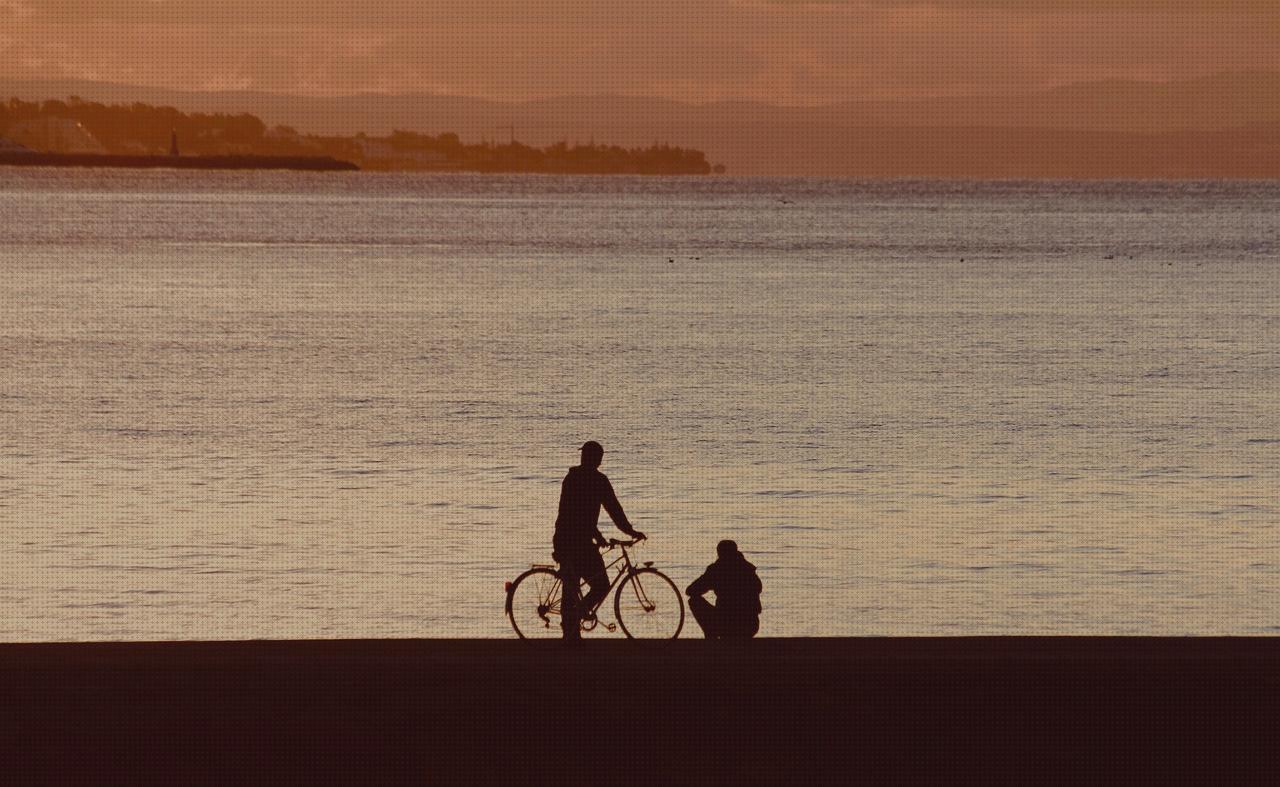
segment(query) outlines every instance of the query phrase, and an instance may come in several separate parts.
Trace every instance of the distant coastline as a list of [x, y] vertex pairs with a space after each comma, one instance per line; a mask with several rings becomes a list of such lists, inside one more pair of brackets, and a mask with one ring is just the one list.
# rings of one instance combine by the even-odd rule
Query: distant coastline
[[91, 167], [199, 169], [206, 170], [237, 170], [260, 169], [321, 171], [351, 171], [360, 169], [353, 163], [328, 157], [306, 157], [243, 155], [174, 156], [28, 152], [24, 153], [12, 153], [0, 152], [0, 166]]
[[465, 142], [455, 133], [428, 134], [399, 130], [384, 136], [327, 136], [303, 133], [286, 125], [269, 126], [253, 114], [184, 113], [174, 108], [140, 103], [106, 105], [73, 98], [30, 103], [14, 98], [0, 104], [0, 165], [115, 167], [140, 168], [353, 170], [573, 174], [700, 175], [724, 172], [724, 167], [711, 165], [702, 151], [655, 142], [645, 147], [559, 142], [542, 148], [518, 142], [513, 126], [503, 129], [506, 142]]

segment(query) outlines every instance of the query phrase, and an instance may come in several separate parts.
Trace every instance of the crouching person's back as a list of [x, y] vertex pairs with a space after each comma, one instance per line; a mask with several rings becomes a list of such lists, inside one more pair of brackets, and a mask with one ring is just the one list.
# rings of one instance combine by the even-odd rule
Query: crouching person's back
[[[754, 566], [746, 560], [732, 540], [720, 541], [717, 548], [718, 558], [687, 590], [690, 600], [690, 609], [707, 638], [751, 638], [759, 631], [760, 599], [762, 585]], [[716, 603], [712, 604], [703, 597], [708, 592], [715, 592]]]

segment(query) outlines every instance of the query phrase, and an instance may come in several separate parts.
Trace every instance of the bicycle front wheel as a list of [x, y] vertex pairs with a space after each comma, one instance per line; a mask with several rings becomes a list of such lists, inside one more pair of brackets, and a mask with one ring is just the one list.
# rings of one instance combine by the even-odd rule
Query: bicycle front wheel
[[562, 636], [561, 623], [561, 600], [562, 596], [561, 581], [557, 573], [552, 568], [538, 567], [525, 572], [512, 583], [507, 595], [506, 612], [516, 632], [522, 639], [555, 638]]
[[623, 631], [629, 638], [644, 639], [675, 639], [683, 628], [685, 611], [682, 597], [672, 580], [654, 568], [642, 568], [633, 572], [621, 582], [614, 599], [615, 616]]

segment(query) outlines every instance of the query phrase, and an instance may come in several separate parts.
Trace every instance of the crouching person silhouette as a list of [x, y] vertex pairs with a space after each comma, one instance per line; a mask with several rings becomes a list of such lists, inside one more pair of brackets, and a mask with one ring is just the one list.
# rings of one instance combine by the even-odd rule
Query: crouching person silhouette
[[[707, 638], [734, 638], [749, 639], [759, 631], [760, 599], [762, 584], [756, 573], [756, 567], [747, 561], [733, 540], [723, 540], [717, 546], [718, 558], [686, 591], [690, 599], [690, 610]], [[716, 604], [712, 604], [703, 597], [709, 590], [716, 594]]]

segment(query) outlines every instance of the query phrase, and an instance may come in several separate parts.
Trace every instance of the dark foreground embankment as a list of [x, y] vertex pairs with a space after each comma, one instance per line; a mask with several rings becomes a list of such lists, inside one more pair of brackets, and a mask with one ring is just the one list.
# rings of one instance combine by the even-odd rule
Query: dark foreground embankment
[[64, 770], [186, 784], [193, 776], [224, 783], [294, 776], [301, 782], [473, 777], [487, 781], [506, 773], [508, 783], [547, 781], [566, 767], [598, 784], [622, 776], [658, 784], [714, 776], [735, 783], [821, 777], [823, 781], [1031, 783], [1099, 775], [1126, 782], [1219, 781], [1252, 765], [1275, 766], [1280, 728], [1280, 639], [1177, 639], [963, 638], [633, 642], [588, 642], [574, 649], [552, 642], [433, 640], [0, 645], [0, 735], [9, 772], [36, 766], [53, 776]]

